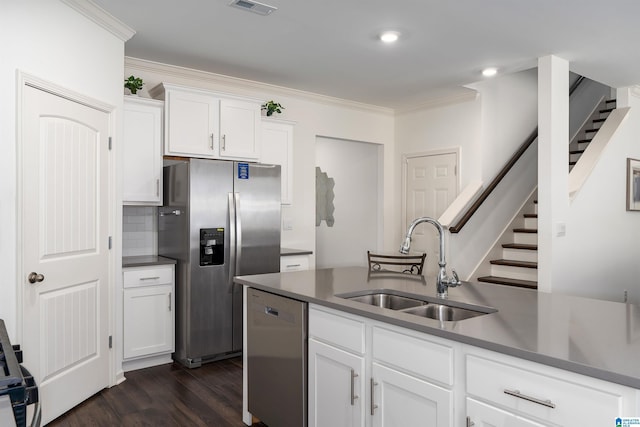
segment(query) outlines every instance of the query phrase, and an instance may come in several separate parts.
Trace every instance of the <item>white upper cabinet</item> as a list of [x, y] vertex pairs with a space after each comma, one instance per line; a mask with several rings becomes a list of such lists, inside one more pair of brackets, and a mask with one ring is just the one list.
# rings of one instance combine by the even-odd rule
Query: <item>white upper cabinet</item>
[[123, 153], [123, 205], [162, 205], [162, 184], [163, 102], [139, 97], [127, 96], [124, 100], [123, 126], [124, 130], [122, 147]]
[[225, 95], [200, 89], [162, 83], [149, 91], [153, 98], [165, 99], [165, 134], [164, 155], [173, 156], [257, 161], [259, 157], [261, 137], [260, 116], [261, 106], [258, 100]]
[[220, 102], [220, 146], [219, 153], [221, 158], [246, 159], [258, 160], [260, 154], [261, 128], [261, 108], [259, 102], [231, 99], [222, 99]]
[[282, 204], [292, 204], [293, 194], [293, 141], [294, 123], [277, 119], [262, 117], [262, 151], [260, 159], [261, 163], [270, 164], [277, 164], [281, 166], [281, 199]]

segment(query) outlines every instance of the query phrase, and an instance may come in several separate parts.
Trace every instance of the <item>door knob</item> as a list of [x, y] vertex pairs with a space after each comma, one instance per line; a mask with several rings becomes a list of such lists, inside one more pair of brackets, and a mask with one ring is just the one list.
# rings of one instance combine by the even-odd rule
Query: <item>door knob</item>
[[29, 283], [31, 283], [42, 282], [44, 279], [44, 275], [36, 273], [37, 272], [32, 272], [28, 275], [28, 279]]

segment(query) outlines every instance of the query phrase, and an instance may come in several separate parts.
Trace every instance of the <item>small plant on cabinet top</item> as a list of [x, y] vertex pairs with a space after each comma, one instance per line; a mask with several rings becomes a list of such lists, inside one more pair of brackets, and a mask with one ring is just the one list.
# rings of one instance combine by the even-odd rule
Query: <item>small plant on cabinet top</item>
[[271, 100], [266, 102], [261, 106], [262, 110], [265, 110], [267, 116], [272, 116], [274, 112], [277, 113], [282, 113], [282, 110], [286, 108], [281, 105], [281, 104], [275, 102], [275, 101]]
[[132, 94], [136, 94], [138, 90], [142, 89], [142, 88], [144, 84], [143, 80], [141, 78], [137, 78], [132, 75], [131, 76], [124, 80], [124, 87], [130, 90]]

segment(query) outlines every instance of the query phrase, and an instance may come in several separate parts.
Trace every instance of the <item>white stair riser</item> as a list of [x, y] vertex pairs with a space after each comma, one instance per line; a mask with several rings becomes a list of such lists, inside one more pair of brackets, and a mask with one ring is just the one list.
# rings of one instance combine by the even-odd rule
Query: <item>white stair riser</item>
[[518, 261], [522, 261], [537, 262], [537, 251], [530, 250], [512, 249], [503, 249], [503, 253], [502, 258], [504, 259]]
[[533, 208], [534, 212], [532, 213], [537, 214], [538, 214], [538, 203], [534, 203]]
[[536, 229], [537, 231], [538, 226], [538, 222], [537, 218], [525, 218], [524, 224], [524, 228], [531, 229]]
[[513, 279], [524, 280], [537, 281], [537, 269], [508, 266], [500, 265], [491, 265], [491, 273], [493, 276], [509, 278]]
[[514, 233], [514, 243], [525, 244], [537, 244], [537, 233]]

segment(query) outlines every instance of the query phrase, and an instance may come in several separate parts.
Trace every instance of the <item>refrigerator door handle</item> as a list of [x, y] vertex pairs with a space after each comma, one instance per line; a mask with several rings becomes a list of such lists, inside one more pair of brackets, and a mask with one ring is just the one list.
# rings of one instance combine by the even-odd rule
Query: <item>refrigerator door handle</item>
[[236, 237], [237, 233], [236, 224], [236, 207], [234, 197], [234, 193], [228, 193], [228, 201], [229, 223], [229, 228], [230, 232], [229, 239], [230, 244], [229, 253], [229, 289], [233, 290], [233, 277], [235, 276], [236, 268]]
[[240, 193], [234, 193], [235, 197], [235, 210], [234, 214], [235, 218], [235, 232], [236, 236], [235, 261], [235, 270], [233, 276], [240, 271], [240, 266], [242, 251], [242, 232], [241, 215], [239, 214], [241, 209], [240, 202]]

